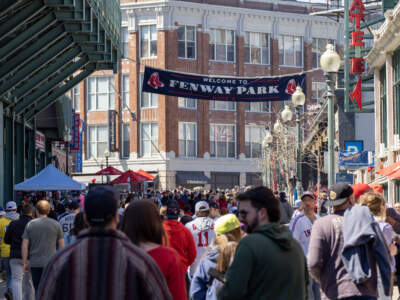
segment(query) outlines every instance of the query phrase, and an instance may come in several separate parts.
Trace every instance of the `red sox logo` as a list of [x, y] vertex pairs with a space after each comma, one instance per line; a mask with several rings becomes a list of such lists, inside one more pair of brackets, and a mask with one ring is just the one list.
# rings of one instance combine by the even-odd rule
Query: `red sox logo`
[[296, 83], [295, 79], [290, 79], [288, 83], [285, 91], [288, 94], [293, 94], [296, 90]]
[[152, 87], [152, 88], [157, 89], [160, 87], [164, 87], [164, 85], [159, 79], [159, 74], [156, 72], [155, 72], [151, 74], [150, 78], [147, 83]]

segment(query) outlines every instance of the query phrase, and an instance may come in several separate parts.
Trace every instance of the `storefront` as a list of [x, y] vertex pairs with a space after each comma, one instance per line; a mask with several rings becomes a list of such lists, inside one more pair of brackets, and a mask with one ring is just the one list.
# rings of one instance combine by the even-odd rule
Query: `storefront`
[[211, 188], [214, 189], [230, 189], [236, 186], [240, 186], [240, 173], [219, 172], [211, 172]]
[[198, 186], [205, 186], [206, 184], [210, 184], [210, 178], [209, 178], [202, 172], [188, 172], [178, 171], [176, 174], [176, 187], [181, 186], [185, 187], [190, 188]]

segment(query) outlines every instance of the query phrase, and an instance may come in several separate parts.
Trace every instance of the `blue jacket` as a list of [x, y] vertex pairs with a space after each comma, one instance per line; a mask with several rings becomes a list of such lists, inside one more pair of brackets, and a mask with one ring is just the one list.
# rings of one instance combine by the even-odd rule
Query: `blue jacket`
[[386, 245], [381, 231], [379, 225], [369, 211], [368, 207], [356, 205], [347, 209], [344, 214], [343, 231], [344, 246], [341, 254], [343, 263], [353, 282], [357, 284], [363, 282], [372, 276], [373, 263], [369, 261], [369, 253], [371, 250], [379, 268], [381, 276], [385, 294], [389, 295], [391, 279], [391, 271], [389, 253], [388, 249]]
[[216, 300], [217, 298], [216, 288], [218, 284], [217, 280], [212, 281], [208, 272], [210, 268], [215, 268], [216, 266], [218, 255], [218, 247], [215, 246], [210, 248], [207, 252], [206, 256], [201, 262], [198, 266], [194, 274], [191, 282], [190, 291], [190, 295], [192, 300]]

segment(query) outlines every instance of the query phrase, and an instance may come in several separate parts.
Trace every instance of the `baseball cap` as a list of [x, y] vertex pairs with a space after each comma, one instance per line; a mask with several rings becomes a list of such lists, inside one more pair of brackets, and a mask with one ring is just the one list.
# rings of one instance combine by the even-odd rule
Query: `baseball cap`
[[69, 205], [68, 205], [71, 210], [75, 210], [79, 208], [80, 206], [77, 200], [74, 200], [70, 202]]
[[99, 224], [107, 222], [114, 216], [117, 211], [118, 207], [118, 197], [116, 192], [113, 187], [107, 186], [99, 186], [89, 190], [85, 202], [85, 213], [89, 222], [94, 224], [99, 223]]
[[371, 188], [368, 184], [362, 183], [357, 183], [352, 186], [355, 198], [359, 198], [361, 195], [370, 190], [371, 190]]
[[179, 217], [179, 206], [177, 201], [175, 200], [168, 200], [167, 203], [167, 208], [166, 217], [169, 219], [178, 219]]
[[16, 210], [17, 208], [16, 202], [12, 201], [10, 201], [6, 203], [6, 210]]
[[353, 194], [353, 190], [351, 186], [349, 184], [341, 182], [333, 185], [329, 188], [328, 195], [328, 199], [325, 203], [326, 206], [337, 206], [341, 205], [346, 202], [347, 198]]
[[219, 217], [215, 222], [214, 226], [214, 230], [218, 236], [219, 235], [224, 234], [240, 227], [240, 223], [237, 217], [233, 214], [226, 214], [226, 215]]
[[309, 191], [305, 191], [301, 196], [301, 200], [303, 200], [304, 197], [308, 196], [315, 200], [315, 197], [313, 193]]
[[383, 189], [381, 185], [379, 184], [372, 184], [368, 185], [373, 189], [374, 192], [379, 194], [383, 194]]
[[294, 208], [296, 208], [296, 209], [300, 207], [302, 203], [302, 201], [300, 200], [296, 200], [294, 203]]
[[214, 208], [219, 209], [220, 207], [218, 203], [214, 201], [210, 201], [209, 203], [209, 207], [210, 207]]
[[209, 204], [205, 201], [200, 201], [196, 203], [195, 208], [195, 212], [199, 212], [208, 211], [209, 209]]

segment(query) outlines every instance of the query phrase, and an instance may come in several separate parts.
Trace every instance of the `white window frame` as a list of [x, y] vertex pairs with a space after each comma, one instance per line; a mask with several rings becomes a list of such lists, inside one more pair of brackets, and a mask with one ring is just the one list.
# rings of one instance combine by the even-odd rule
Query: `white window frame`
[[[236, 125], [234, 124], [228, 124], [214, 123], [210, 123], [209, 125], [210, 129], [209, 132], [210, 152], [210, 157], [218, 159], [218, 158], [231, 159], [235, 159], [237, 156], [237, 138]], [[215, 127], [218, 126], [233, 126], [234, 147], [235, 153], [234, 152], [234, 157], [229, 157], [228, 155], [229, 151], [228, 142], [226, 139], [227, 148], [226, 146], [226, 156], [221, 157], [217, 156], [218, 152], [217, 146], [217, 142], [215, 138], [216, 136], [214, 137], [215, 149], [215, 156], [212, 156], [211, 149], [211, 142], [212, 144], [211, 137], [211, 129], [214, 125], [214, 133], [215, 131]]]
[[[249, 48], [249, 57], [250, 61], [246, 61], [246, 57], [245, 60], [245, 64], [262, 65], [270, 65], [270, 35], [269, 33], [255, 32], [251, 32], [247, 31], [246, 33], [245, 31], [245, 41], [244, 48]], [[251, 62], [251, 50], [254, 48], [259, 48], [260, 54], [260, 60], [262, 60], [258, 63], [254, 62]], [[252, 34], [257, 34], [259, 35], [259, 39], [260, 47], [251, 47], [250, 40], [250, 35]], [[262, 47], [261, 39], [262, 35], [266, 35], [267, 37], [267, 47]], [[262, 52], [263, 48], [267, 48], [268, 52], [267, 53], [267, 58], [268, 62], [263, 62], [263, 57]], [[248, 34], [249, 36], [249, 44], [246, 44], [246, 38]]]
[[[157, 108], [158, 106], [158, 94], [152, 93], [147, 93], [142, 91], [142, 87], [144, 76], [144, 75], [142, 72], [140, 75], [140, 109], [148, 109]], [[143, 106], [143, 95], [144, 93], [148, 94], [150, 98], [150, 106]], [[153, 105], [153, 97], [157, 98], [156, 99], [157, 105]]]
[[[72, 105], [75, 111], [76, 112], [80, 112], [80, 83], [79, 83], [71, 89], [71, 95]], [[79, 104], [77, 107], [77, 103], [79, 103]]]
[[[122, 135], [122, 147], [121, 157], [126, 159], [130, 157], [130, 124], [128, 123], [122, 123], [122, 129], [121, 127]], [[128, 154], [126, 157], [125, 152], [125, 134], [124, 127], [127, 127], [128, 129], [128, 139], [129, 145]]]
[[[246, 102], [245, 105], [245, 112], [250, 113], [270, 113], [272, 112], [271, 108], [272, 108], [271, 102], [267, 102], [268, 108], [268, 110], [264, 111], [263, 112], [262, 107], [265, 102]], [[257, 110], [253, 109], [255, 104], [259, 104], [260, 108]], [[248, 110], [248, 105], [251, 108], [249, 109]]]
[[[158, 135], [155, 137], [153, 137], [153, 126], [157, 126], [157, 134], [158, 132], [158, 123], [156, 122], [141, 122], [140, 125], [140, 157], [154, 157], [159, 155], [159, 152], [157, 151], [158, 147]], [[149, 124], [150, 124], [151, 128], [151, 136], [145, 136], [143, 133], [143, 126]], [[150, 153], [143, 153], [143, 142], [148, 142], [146, 141], [150, 141]], [[153, 148], [156, 148], [154, 152], [153, 153]]]
[[128, 27], [122, 27], [121, 31], [122, 43], [122, 55], [124, 59], [130, 58], [129, 57], [129, 34]]
[[[211, 44], [214, 44], [214, 55], [215, 59], [209, 58], [210, 61], [221, 62], [235, 63], [236, 61], [236, 34], [235, 30], [230, 29], [212, 28], [210, 29], [210, 33], [209, 48]], [[227, 31], [232, 31], [233, 33], [233, 45], [225, 43], [226, 44], [222, 44], [225, 45], [225, 55], [226, 59], [225, 60], [221, 60], [217, 59], [217, 45], [216, 41], [211, 41], [211, 31], [214, 31], [214, 37], [216, 37], [216, 32], [220, 30]], [[233, 59], [232, 61], [228, 60], [228, 46], [233, 46]]]
[[[129, 74], [122, 74], [121, 79], [121, 87], [122, 105], [123, 109], [129, 109], [130, 99], [130, 78]], [[125, 82], [125, 81], [127, 77], [127, 82]]]
[[[209, 109], [213, 111], [236, 111], [237, 109], [237, 107], [236, 102], [223, 101], [215, 100], [210, 100], [209, 103]], [[227, 108], [222, 109], [220, 108], [215, 108], [216, 101], [217, 101], [221, 103], [227, 104]], [[234, 103], [234, 107], [233, 109], [229, 109], [229, 104], [227, 103]], [[213, 103], [214, 107], [212, 107], [212, 105]]]
[[[245, 126], [245, 147], [246, 149], [245, 153], [247, 158], [262, 158], [262, 150], [263, 152], [262, 146], [263, 138], [265, 137], [266, 131], [265, 133], [265, 129], [263, 126], [248, 124], [246, 125]], [[260, 138], [261, 151], [260, 156], [254, 157], [253, 154], [253, 144], [256, 143], [252, 141], [251, 131], [252, 128], [256, 128], [263, 134]], [[250, 156], [246, 155], [248, 154], [247, 151], [246, 143], [250, 143]]]
[[[279, 60], [279, 65], [282, 66], [286, 67], [303, 68], [304, 66], [304, 40], [303, 36], [291, 35], [283, 34], [279, 36], [278, 45], [278, 54], [281, 50], [281, 45], [283, 48], [283, 65], [282, 63], [281, 65]], [[294, 41], [294, 38], [300, 38], [301, 57], [301, 61], [302, 60], [300, 65], [297, 65], [296, 56], [296, 51], [294, 48], [294, 65], [291, 65], [287, 64], [285, 57], [285, 50], [284, 41], [285, 37], [291, 37]], [[282, 43], [281, 41], [282, 38]], [[293, 46], [293, 41], [292, 44]], [[280, 60], [280, 56], [279, 59]]]
[[[177, 40], [178, 44], [178, 58], [181, 59], [196, 60], [197, 58], [197, 27], [193, 25], [179, 25], [178, 27], [184, 27], [184, 31], [185, 39], [183, 40]], [[187, 45], [188, 41], [187, 36], [187, 27], [193, 27], [194, 31], [194, 57], [192, 58], [188, 57], [187, 50], [188, 50]], [[184, 42], [185, 44], [185, 57], [183, 57], [179, 56], [179, 42]], [[178, 31], [179, 28], [176, 30]], [[192, 42], [191, 40], [190, 42]]]
[[[323, 94], [326, 90], [326, 83], [324, 82], [312, 82], [312, 95], [311, 99], [313, 104], [318, 103], [322, 103], [322, 96]], [[314, 98], [313, 95], [314, 91], [317, 91], [317, 98]], [[322, 89], [321, 95], [319, 95], [318, 91], [321, 91]], [[319, 89], [318, 89], [318, 86], [323, 88]]]
[[[179, 146], [178, 144], [179, 152], [179, 156], [182, 157], [197, 157], [198, 150], [197, 149], [198, 145], [197, 138], [198, 135], [197, 130], [197, 123], [195, 122], [179, 122], [178, 125], [178, 131], [179, 129], [178, 136], [178, 140]], [[195, 135], [194, 140], [188, 140], [186, 132], [187, 132], [187, 127], [191, 125], [193, 125], [195, 130]], [[188, 155], [188, 141], [192, 141], [196, 142], [195, 143], [195, 151], [194, 155]], [[185, 146], [185, 152], [183, 155], [180, 151], [180, 142], [184, 140]], [[184, 132], [183, 137], [183, 139], [181, 139], [181, 133]], [[184, 127], [184, 131], [183, 130]]]
[[[197, 99], [188, 98], [184, 97], [178, 97], [178, 108], [183, 109], [189, 109], [196, 110], [197, 108]], [[187, 104], [188, 99], [189, 100], [194, 100], [195, 106], [193, 107], [189, 107]]]
[[[151, 26], [154, 26], [156, 30], [156, 37], [158, 37], [157, 26], [156, 24], [143, 24], [139, 25], [139, 42], [140, 58], [149, 59], [157, 58], [158, 52], [158, 46], [156, 49], [156, 55], [151, 56], [151, 41], [155, 41], [153, 40], [151, 38]], [[148, 27], [150, 31], [150, 36], [148, 48], [148, 52], [145, 56], [142, 52], [142, 31], [144, 27]], [[157, 39], [155, 40], [157, 43]]]
[[[108, 135], [109, 133], [107, 124], [103, 124], [99, 125], [89, 125], [87, 128], [87, 152], [86, 154], [88, 159], [94, 158], [100, 158], [104, 157], [104, 153], [98, 153], [98, 143], [103, 143], [105, 142], [107, 145], [106, 150], [108, 149], [108, 145], [109, 139]], [[107, 136], [106, 141], [102, 141], [98, 141], [98, 131], [100, 127], [104, 129], [105, 127], [107, 134]], [[95, 128], [96, 134], [96, 140], [94, 141], [90, 140], [90, 130], [93, 128]], [[94, 143], [95, 143], [96, 151], [96, 156], [91, 156], [91, 144]]]
[[[87, 111], [104, 111], [111, 110], [115, 109], [115, 87], [114, 83], [115, 79], [113, 75], [108, 75], [104, 76], [91, 76], [86, 79], [87, 89], [86, 95], [87, 97]], [[108, 100], [107, 107], [104, 109], [99, 109], [98, 100], [98, 79], [100, 78], [106, 78], [108, 82], [108, 89], [106, 94], [108, 95]], [[90, 95], [95, 95], [96, 98], [95, 109], [90, 109]], [[91, 80], [96, 80], [96, 89], [95, 93], [91, 93], [90, 89], [90, 85], [89, 81]]]

